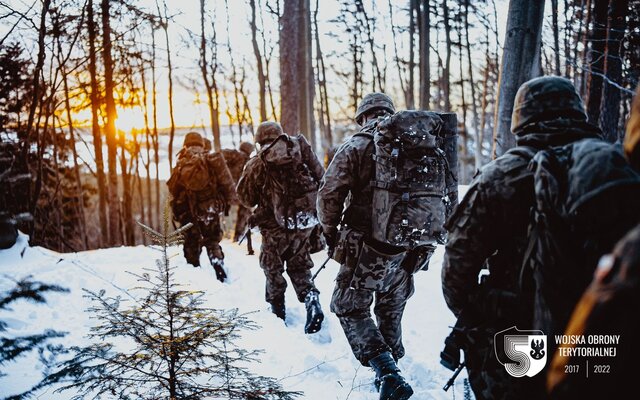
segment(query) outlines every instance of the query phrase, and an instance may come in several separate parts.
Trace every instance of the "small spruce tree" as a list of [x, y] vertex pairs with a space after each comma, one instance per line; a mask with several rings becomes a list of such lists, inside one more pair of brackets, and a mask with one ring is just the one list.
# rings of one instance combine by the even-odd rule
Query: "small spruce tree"
[[[97, 293], [87, 291], [87, 296], [95, 304], [87, 310], [100, 322], [92, 328], [89, 337], [98, 340], [87, 347], [73, 349], [74, 354], [72, 358], [59, 364], [59, 369], [47, 377], [41, 386], [62, 382], [64, 385], [57, 390], [75, 389], [78, 393], [71, 399], [100, 398], [137, 399], [294, 399], [302, 393], [284, 391], [275, 379], [251, 374], [246, 367], [250, 362], [258, 362], [259, 351], [241, 349], [234, 344], [244, 330], [253, 330], [258, 327], [244, 314], [240, 314], [237, 309], [225, 311], [204, 307], [202, 292], [185, 290], [174, 281], [174, 267], [170, 266], [169, 248], [182, 242], [182, 233], [191, 227], [190, 223], [169, 234], [169, 213], [165, 208], [164, 227], [162, 234], [141, 223], [142, 228], [159, 248], [161, 256], [153, 270], [147, 269], [140, 275], [134, 274], [142, 285], [136, 288], [143, 296], [128, 301], [119, 297], [106, 297], [104, 290]], [[112, 339], [129, 339], [126, 344], [113, 345]]]
[[[6, 335], [7, 329], [7, 323], [0, 319], [0, 377], [7, 375], [1, 370], [17, 358], [35, 350], [39, 351], [41, 358], [44, 357], [44, 352], [48, 350], [53, 353], [62, 350], [58, 347], [49, 345], [48, 341], [53, 338], [63, 337], [66, 333], [48, 329], [41, 333], [16, 337]], [[44, 294], [48, 292], [68, 292], [68, 290], [59, 286], [47, 284], [31, 280], [32, 278], [28, 277], [16, 282], [15, 287], [4, 293], [0, 294], [0, 310], [5, 310], [10, 311], [9, 305], [19, 300], [25, 300], [41, 304], [47, 303]], [[7, 397], [7, 399], [19, 399], [26, 398], [29, 392]]]

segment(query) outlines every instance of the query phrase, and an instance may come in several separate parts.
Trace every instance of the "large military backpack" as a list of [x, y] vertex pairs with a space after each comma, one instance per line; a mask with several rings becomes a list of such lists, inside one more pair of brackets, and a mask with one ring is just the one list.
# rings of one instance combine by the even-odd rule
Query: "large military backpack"
[[316, 200], [319, 183], [313, 176], [309, 168], [303, 160], [301, 144], [305, 139], [299, 135], [293, 137], [286, 134], [282, 134], [260, 152], [259, 156], [265, 165], [266, 175], [265, 192], [270, 198], [275, 218], [279, 226], [288, 230], [308, 229], [318, 224], [316, 213]]
[[439, 114], [433, 112], [408, 110], [399, 112], [380, 121], [373, 136], [375, 169], [374, 178], [371, 183], [373, 190], [372, 219], [372, 237], [377, 241], [399, 247], [409, 248], [436, 243], [444, 243], [446, 239], [446, 232], [443, 226], [452, 202], [458, 200], [449, 198], [450, 181], [455, 181], [447, 156], [441, 147], [444, 143], [442, 133], [443, 121]]
[[595, 269], [601, 256], [611, 251], [615, 243], [640, 220], [640, 209], [637, 204], [640, 193], [640, 176], [627, 164], [620, 147], [595, 139], [586, 139], [563, 146], [556, 147], [536, 153], [532, 150], [528, 150], [533, 158], [528, 167], [533, 173], [535, 203], [531, 211], [528, 246], [525, 252], [520, 278], [521, 291], [534, 303], [534, 328], [542, 330], [547, 335], [562, 334], [575, 305], [591, 280]]
[[210, 166], [208, 160], [208, 153], [197, 148], [185, 148], [167, 184], [170, 192], [174, 198], [174, 202], [179, 196], [178, 189], [181, 186], [184, 190], [188, 205], [188, 209], [192, 216], [197, 219], [207, 221], [216, 218], [219, 212], [224, 211], [220, 209], [220, 200], [216, 194], [217, 180], [214, 173], [211, 173]]

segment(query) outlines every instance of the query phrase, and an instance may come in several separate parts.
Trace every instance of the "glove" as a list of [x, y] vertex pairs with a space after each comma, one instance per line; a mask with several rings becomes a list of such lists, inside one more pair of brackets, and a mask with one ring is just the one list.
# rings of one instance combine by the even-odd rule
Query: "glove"
[[329, 255], [332, 255], [334, 251], [336, 244], [338, 233], [338, 231], [336, 227], [323, 227], [323, 234], [324, 234], [327, 245]]

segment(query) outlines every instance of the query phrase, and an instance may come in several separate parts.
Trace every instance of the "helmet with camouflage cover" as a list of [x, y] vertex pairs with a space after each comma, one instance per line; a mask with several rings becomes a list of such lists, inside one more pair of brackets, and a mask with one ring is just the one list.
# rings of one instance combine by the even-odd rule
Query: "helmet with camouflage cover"
[[284, 133], [281, 125], [276, 122], [267, 121], [261, 123], [258, 127], [255, 136], [255, 142], [262, 145], [267, 142], [275, 139]]
[[555, 76], [546, 76], [532, 79], [521, 85], [515, 97], [511, 125], [511, 131], [515, 134], [522, 131], [524, 127], [530, 124], [543, 121], [549, 121], [560, 118], [584, 121], [587, 120], [583, 102], [572, 82], [566, 78]]
[[205, 143], [204, 140], [200, 134], [196, 132], [188, 132], [185, 136], [184, 140], [183, 147], [197, 146], [204, 147]]
[[249, 155], [254, 151], [255, 147], [252, 143], [246, 142], [242, 142], [239, 147], [239, 150], [243, 152], [247, 155]]
[[359, 125], [362, 125], [362, 121], [364, 116], [370, 112], [382, 109], [387, 111], [392, 114], [395, 113], [395, 107], [391, 98], [387, 95], [383, 93], [376, 92], [365, 95], [359, 104], [354, 118]]

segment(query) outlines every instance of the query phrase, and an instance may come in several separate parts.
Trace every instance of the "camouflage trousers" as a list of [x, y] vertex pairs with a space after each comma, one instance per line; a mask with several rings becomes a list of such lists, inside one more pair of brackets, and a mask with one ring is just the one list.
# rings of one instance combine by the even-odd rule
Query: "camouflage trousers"
[[[206, 248], [209, 259], [224, 259], [224, 254], [220, 245], [223, 236], [223, 232], [221, 228], [219, 217], [207, 223], [200, 221], [193, 222], [193, 226], [184, 232], [184, 256], [188, 263], [194, 266], [200, 266], [200, 254], [203, 246]], [[185, 221], [182, 225], [186, 225]]]
[[311, 291], [318, 291], [311, 279], [312, 275], [313, 262], [310, 257], [308, 241], [311, 230], [289, 232], [279, 229], [261, 229], [262, 241], [261, 250], [259, 258], [260, 264], [266, 277], [265, 300], [271, 304], [277, 304], [284, 301], [284, 295], [287, 287], [287, 283], [283, 275], [286, 269], [299, 301], [303, 303], [307, 294]]
[[241, 237], [244, 233], [247, 227], [248, 220], [251, 215], [251, 209], [245, 207], [240, 204], [238, 207], [235, 227], [234, 234], [234, 241], [239, 241]]

